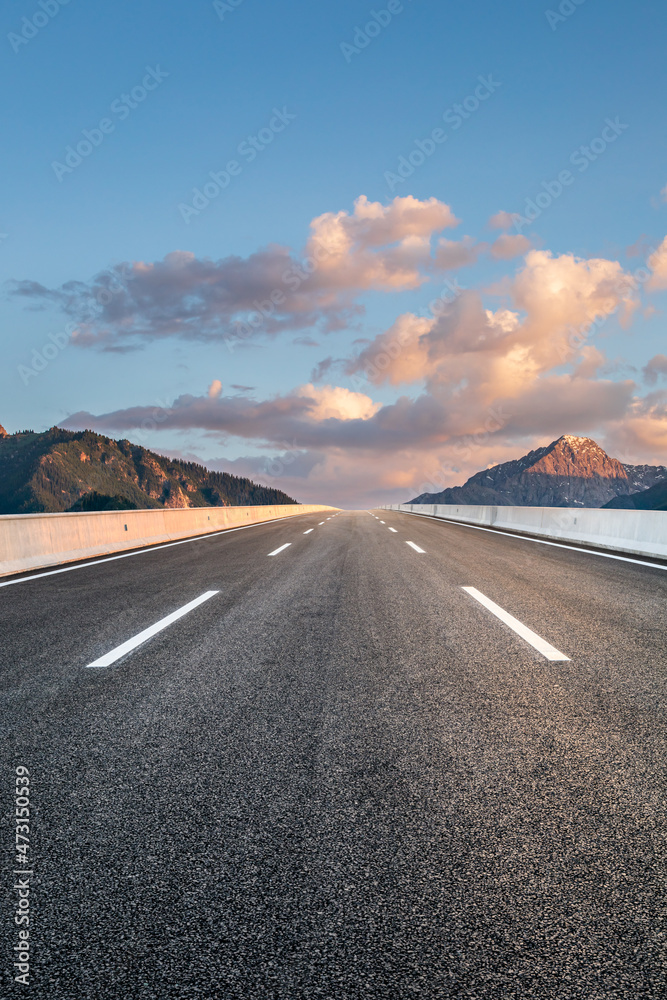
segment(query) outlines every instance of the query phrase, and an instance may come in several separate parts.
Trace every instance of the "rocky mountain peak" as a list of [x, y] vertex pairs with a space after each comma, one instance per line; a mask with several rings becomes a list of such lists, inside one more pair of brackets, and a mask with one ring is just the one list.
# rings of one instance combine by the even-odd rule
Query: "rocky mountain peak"
[[8, 433], [2, 425], [0, 425], [0, 438], [5, 438], [9, 436]]
[[551, 450], [579, 454], [583, 452], [591, 452], [598, 453], [602, 455], [606, 454], [602, 448], [591, 438], [571, 435], [563, 435], [547, 447]]
[[667, 481], [667, 468], [660, 466], [628, 466], [611, 457], [591, 438], [563, 435], [548, 445], [535, 450], [520, 458], [488, 468], [472, 476], [463, 486], [450, 488], [434, 494], [423, 494], [411, 502], [449, 504], [587, 507], [599, 507], [618, 496], [625, 496]]
[[544, 474], [570, 477], [574, 476], [589, 479], [600, 477], [604, 479], [627, 480], [626, 468], [616, 459], [611, 458], [595, 441], [589, 438], [564, 435], [546, 447], [543, 455], [526, 470], [533, 474]]

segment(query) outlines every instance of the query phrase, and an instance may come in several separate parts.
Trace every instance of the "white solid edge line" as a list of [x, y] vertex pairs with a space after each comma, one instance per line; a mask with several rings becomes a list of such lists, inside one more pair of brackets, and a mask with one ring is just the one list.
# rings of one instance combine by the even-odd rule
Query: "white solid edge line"
[[283, 551], [291, 545], [293, 543], [286, 543], [281, 546], [267, 555], [271, 556], [275, 556]]
[[216, 590], [207, 592], [159, 621], [103, 656], [86, 666], [90, 668], [108, 667], [126, 654], [145, 642], [182, 617], [220, 592]]
[[638, 565], [667, 571], [667, 565], [648, 561], [648, 559], [640, 559], [604, 552], [581, 546], [576, 546], [549, 540], [537, 538], [504, 530], [499, 530], [484, 526], [465, 523], [446, 518], [436, 517], [409, 511], [397, 511], [401, 513], [413, 516], [417, 516], [430, 521], [439, 521], [457, 526], [490, 532], [499, 537], [505, 536], [527, 541], [595, 556], [613, 559]]
[[280, 522], [296, 516], [306, 516], [304, 515], [292, 515], [268, 521], [258, 522], [248, 525], [243, 525], [192, 537], [169, 543], [162, 543], [137, 549], [133, 551], [86, 562], [82, 562], [56, 569], [4, 581], [0, 580], [0, 588], [33, 581], [42, 578], [82, 569], [109, 562], [144, 554], [151, 554], [172, 547], [201, 541], [238, 531]]
[[315, 529], [313, 528], [307, 530], [302, 534], [306, 535], [310, 533]]
[[570, 658], [565, 655], [537, 634], [480, 592], [476, 588], [463, 586], [463, 590], [485, 607], [499, 619], [550, 661], [560, 661], [569, 662]]
[[421, 554], [425, 554], [425, 551], [413, 542], [412, 541], [408, 541], [405, 543], [417, 552]]
[[397, 529], [393, 528], [394, 527], [389, 527], [388, 531], [389, 529], [392, 532], [397, 533]]

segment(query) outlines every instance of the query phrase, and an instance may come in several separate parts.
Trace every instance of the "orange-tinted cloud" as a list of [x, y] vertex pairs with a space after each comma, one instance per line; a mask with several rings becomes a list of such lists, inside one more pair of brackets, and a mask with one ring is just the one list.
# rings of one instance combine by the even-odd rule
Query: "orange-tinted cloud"
[[663, 290], [667, 287], [667, 236], [655, 252], [648, 258], [648, 265], [652, 273], [647, 283], [647, 288], [652, 291]]
[[[487, 251], [497, 260], [526, 255], [492, 290], [459, 289], [433, 302], [428, 316], [405, 312], [354, 356], [337, 362], [334, 354], [320, 362], [312, 379], [326, 378], [328, 385], [307, 384], [265, 400], [224, 395], [216, 379], [206, 396], [180, 396], [160, 422], [158, 431], [202, 430], [222, 443], [233, 436], [275, 455], [299, 454], [291, 463], [278, 459], [282, 488], [313, 500], [326, 496], [339, 502], [356, 490], [368, 500], [403, 499], [424, 491], [423, 482], [441, 475], [439, 486], [456, 485], [486, 464], [515, 457], [564, 433], [590, 434], [627, 462], [666, 460], [667, 411], [663, 394], [641, 396], [633, 380], [609, 377], [610, 365], [591, 337], [613, 315], [627, 325], [640, 304], [641, 283], [614, 260], [537, 251], [522, 237], [503, 233], [489, 246], [466, 237], [455, 241], [441, 234], [458, 223], [448, 205], [435, 199], [397, 198], [387, 206], [361, 197], [350, 212], [325, 213], [313, 220], [306, 250], [309, 267], [300, 266], [285, 247], [269, 247], [249, 257], [204, 262], [189, 254], [174, 254], [157, 263], [132, 265], [115, 299], [108, 304], [104, 326], [89, 321], [84, 330], [122, 344], [121, 329], [168, 334], [174, 325], [189, 336], [219, 337], [233, 319], [253, 308], [263, 311], [262, 330], [272, 333], [301, 327], [335, 329], [361, 313], [358, 296], [367, 291], [391, 293], [415, 289], [452, 269], [471, 264]], [[96, 416], [74, 413], [68, 426], [129, 432], [149, 417], [152, 409], [141, 405]], [[650, 258], [647, 291], [667, 287], [667, 239]], [[658, 354], [644, 368], [645, 383], [654, 386], [667, 371], [667, 358]], [[64, 288], [49, 294], [75, 305], [82, 302], [80, 287]], [[404, 394], [383, 405], [374, 398], [378, 386], [400, 388]], [[496, 229], [506, 228], [506, 213], [498, 213], [489, 223]], [[272, 282], [286, 289], [284, 301], [272, 300]], [[287, 486], [290, 477], [301, 479], [302, 491]], [[351, 387], [333, 384], [341, 371]], [[247, 458], [248, 469], [260, 459]], [[24, 294], [39, 298], [33, 287]]]

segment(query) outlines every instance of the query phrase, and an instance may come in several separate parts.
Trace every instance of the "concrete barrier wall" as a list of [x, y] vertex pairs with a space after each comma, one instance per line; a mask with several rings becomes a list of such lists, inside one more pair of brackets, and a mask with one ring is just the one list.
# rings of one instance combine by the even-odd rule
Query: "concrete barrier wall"
[[226, 529], [304, 514], [338, 509], [320, 505], [286, 505], [278, 506], [220, 507], [204, 508], [17, 515], [0, 515], [0, 576], [8, 575], [205, 534]]
[[388, 505], [384, 508], [431, 516], [452, 521], [491, 527], [533, 536], [571, 542], [581, 545], [629, 554], [667, 558], [667, 512], [655, 511], [584, 509], [543, 507], [481, 506], [419, 504]]

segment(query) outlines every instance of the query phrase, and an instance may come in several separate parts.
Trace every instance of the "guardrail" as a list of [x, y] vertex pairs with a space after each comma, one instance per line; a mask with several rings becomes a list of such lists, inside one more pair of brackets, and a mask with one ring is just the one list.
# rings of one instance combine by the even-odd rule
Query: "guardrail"
[[629, 555], [649, 556], [667, 559], [667, 512], [586, 508], [522, 507], [418, 504], [387, 505], [383, 508], [428, 516], [451, 521], [493, 528], [497, 530], [573, 543], [580, 546], [623, 553]]
[[0, 515], [0, 577], [110, 554], [208, 534], [222, 530], [304, 514], [339, 509], [323, 505], [297, 505], [223, 507], [18, 515]]

